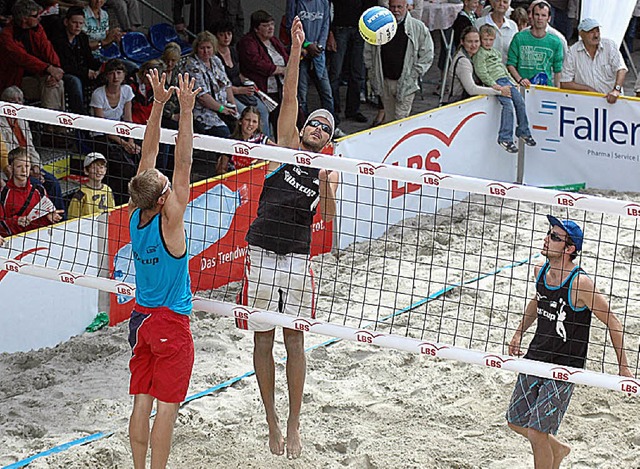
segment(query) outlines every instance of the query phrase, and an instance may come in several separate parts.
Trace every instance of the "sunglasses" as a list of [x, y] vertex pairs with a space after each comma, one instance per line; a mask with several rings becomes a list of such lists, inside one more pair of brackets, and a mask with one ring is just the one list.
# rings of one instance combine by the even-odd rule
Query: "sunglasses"
[[315, 128], [319, 128], [326, 133], [326, 134], [331, 135], [332, 131], [332, 129], [329, 125], [317, 120], [313, 119], [308, 122], [307, 125], [312, 127]]
[[550, 229], [547, 233], [551, 240], [555, 242], [564, 242], [569, 245], [573, 245], [573, 244], [570, 239], [564, 239], [556, 233], [554, 232]]
[[166, 183], [167, 184], [165, 184], [161, 193], [161, 196], [168, 192], [172, 187], [171, 183], [168, 179]]

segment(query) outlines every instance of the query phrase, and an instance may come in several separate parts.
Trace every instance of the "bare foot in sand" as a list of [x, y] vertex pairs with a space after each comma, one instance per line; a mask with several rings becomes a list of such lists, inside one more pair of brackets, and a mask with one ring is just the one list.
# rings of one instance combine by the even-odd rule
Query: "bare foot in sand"
[[278, 424], [277, 423], [269, 426], [269, 444], [270, 450], [273, 454], [278, 455], [283, 455], [285, 450], [285, 444], [284, 439], [282, 433]]
[[302, 446], [299, 428], [299, 422], [294, 424], [288, 424], [287, 431], [287, 459], [295, 459], [299, 458], [302, 450]]
[[554, 457], [553, 462], [553, 469], [559, 469], [562, 461], [571, 451], [571, 447], [566, 444], [558, 442], [558, 446], [554, 446], [553, 457]]

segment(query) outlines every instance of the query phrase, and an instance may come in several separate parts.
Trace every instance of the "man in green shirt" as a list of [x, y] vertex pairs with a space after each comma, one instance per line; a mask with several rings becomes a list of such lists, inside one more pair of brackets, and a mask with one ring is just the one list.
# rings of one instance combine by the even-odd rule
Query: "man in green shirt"
[[534, 5], [532, 13], [532, 25], [530, 29], [521, 31], [514, 36], [509, 48], [507, 63], [507, 68], [518, 84], [528, 87], [532, 84], [546, 84], [559, 87], [564, 55], [562, 43], [556, 36], [547, 33], [546, 29], [550, 18], [550, 8], [548, 3], [543, 1]]

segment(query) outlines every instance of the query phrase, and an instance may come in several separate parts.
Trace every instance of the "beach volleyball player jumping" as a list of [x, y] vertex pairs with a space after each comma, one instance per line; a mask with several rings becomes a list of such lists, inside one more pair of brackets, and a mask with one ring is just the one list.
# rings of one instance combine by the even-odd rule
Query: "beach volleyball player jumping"
[[[315, 297], [313, 275], [310, 266], [311, 225], [318, 205], [325, 221], [332, 220], [336, 211], [335, 194], [338, 183], [338, 173], [334, 171], [271, 162], [264, 183], [255, 219], [249, 229], [246, 239], [249, 244], [240, 303], [254, 308], [280, 312], [295, 316], [314, 317]], [[305, 35], [300, 20], [296, 17], [291, 28], [292, 46], [284, 82], [283, 96], [278, 122], [277, 145], [312, 152], [321, 152], [331, 139], [335, 128], [333, 116], [325, 109], [316, 110], [310, 114], [301, 130], [296, 127], [298, 108], [297, 92], [300, 58]], [[269, 446], [272, 453], [280, 455], [285, 453], [285, 444], [275, 407], [275, 366], [273, 357], [274, 327], [251, 322], [247, 325], [254, 331], [254, 366], [269, 429]], [[306, 370], [303, 331], [283, 329], [284, 341], [287, 352], [286, 366], [289, 395], [289, 414], [287, 422], [286, 443], [287, 458], [298, 458], [302, 449], [299, 424]]]
[[[129, 435], [135, 469], [144, 469], [148, 447], [151, 442], [151, 468], [165, 468], [169, 455], [173, 430], [180, 403], [186, 398], [194, 360], [194, 347], [190, 327], [192, 305], [184, 215], [189, 199], [192, 158], [193, 126], [192, 108], [200, 88], [193, 90], [194, 82], [187, 73], [179, 76], [179, 86], [165, 89], [166, 76], [158, 77], [158, 71], [154, 69], [147, 75], [153, 87], [154, 99], [142, 146], [142, 155], [137, 174], [129, 183], [129, 226], [136, 276], [136, 301], [129, 324], [132, 355], [129, 365], [131, 373], [130, 394], [134, 395], [134, 403], [129, 425]], [[159, 149], [160, 125], [163, 107], [175, 90], [180, 103], [179, 129], [176, 144], [173, 183], [155, 168]], [[149, 418], [155, 401], [157, 401], [157, 413], [150, 433]]]

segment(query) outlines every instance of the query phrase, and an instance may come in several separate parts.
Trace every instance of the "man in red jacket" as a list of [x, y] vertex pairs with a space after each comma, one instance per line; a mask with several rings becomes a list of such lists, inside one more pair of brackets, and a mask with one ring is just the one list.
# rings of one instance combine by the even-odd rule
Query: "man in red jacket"
[[43, 187], [32, 185], [29, 180], [30, 168], [30, 158], [25, 148], [18, 147], [8, 153], [9, 163], [12, 169], [12, 177], [0, 192], [0, 236], [8, 236], [45, 226], [62, 220], [63, 210], [56, 210], [54, 205], [48, 198]]
[[23, 89], [26, 98], [30, 100], [40, 99], [43, 107], [51, 109], [64, 110], [64, 89], [62, 79], [64, 72], [60, 66], [60, 62], [58, 57], [39, 22], [40, 6], [32, 0], [18, 0], [12, 8], [13, 20], [0, 33], [0, 55], [3, 59], [3, 65], [0, 69], [0, 90], [15, 85]]

